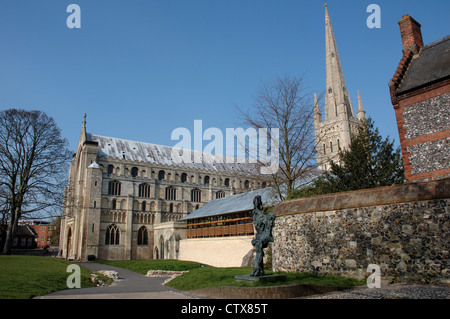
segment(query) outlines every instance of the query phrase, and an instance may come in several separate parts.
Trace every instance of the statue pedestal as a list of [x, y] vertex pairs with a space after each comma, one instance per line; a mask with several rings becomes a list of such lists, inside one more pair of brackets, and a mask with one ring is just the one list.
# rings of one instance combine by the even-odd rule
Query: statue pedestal
[[260, 276], [242, 275], [236, 275], [235, 277], [236, 281], [241, 282], [250, 282], [248, 283], [260, 281], [261, 282], [270, 282], [285, 281], [286, 279], [286, 275], [274, 274], [265, 274]]

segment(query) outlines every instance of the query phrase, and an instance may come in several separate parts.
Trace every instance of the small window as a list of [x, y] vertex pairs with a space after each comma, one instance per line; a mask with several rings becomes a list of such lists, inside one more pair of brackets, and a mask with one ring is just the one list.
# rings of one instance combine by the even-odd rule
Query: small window
[[333, 151], [333, 144], [331, 140], [330, 142], [330, 146], [331, 154]]
[[247, 180], [245, 180], [244, 184], [244, 188], [247, 189], [249, 189], [250, 185], [249, 181]]
[[184, 183], [187, 181], [187, 175], [188, 174], [184, 173], [181, 175], [181, 182]]
[[120, 195], [121, 193], [121, 183], [117, 181], [110, 181], [108, 185], [108, 194], [111, 195]]
[[205, 176], [204, 179], [204, 185], [209, 185], [210, 183], [210, 177], [209, 176]]
[[107, 170], [108, 175], [111, 175], [113, 173], [114, 167], [113, 165], [108, 165]]
[[225, 192], [223, 191], [219, 191], [217, 192], [216, 193], [216, 199], [219, 199], [225, 197]]
[[230, 187], [230, 179], [228, 178], [226, 178], [224, 182], [224, 185], [228, 187], [229, 185]]
[[117, 201], [118, 200], [114, 199], [112, 201], [112, 209], [116, 209], [117, 207]]
[[165, 178], [165, 171], [161, 170], [160, 170], [158, 174], [158, 179], [160, 180], [164, 180]]
[[147, 204], [145, 200], [143, 203], [142, 201], [141, 207], [142, 211], [146, 211], [146, 208]]
[[138, 173], [138, 169], [137, 167], [133, 167], [131, 170], [131, 176], [133, 177], [137, 177]]

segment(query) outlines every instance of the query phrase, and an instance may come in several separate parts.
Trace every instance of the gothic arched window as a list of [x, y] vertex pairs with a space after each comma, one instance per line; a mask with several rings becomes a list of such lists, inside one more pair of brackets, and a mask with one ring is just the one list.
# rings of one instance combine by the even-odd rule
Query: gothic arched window
[[144, 226], [142, 226], [138, 231], [138, 239], [137, 244], [140, 245], [148, 245], [148, 232], [146, 227]]
[[165, 199], [168, 200], [176, 200], [176, 189], [174, 187], [170, 186], [171, 187], [167, 187], [165, 193]]
[[158, 179], [160, 180], [164, 180], [165, 178], [165, 172], [164, 170], [160, 170], [158, 174]]
[[150, 185], [144, 183], [139, 185], [139, 197], [145, 198], [149, 198], [150, 196]]
[[225, 187], [226, 186], [229, 186], [230, 184], [230, 179], [228, 178], [226, 178], [224, 182]]
[[204, 185], [209, 185], [210, 183], [210, 177], [209, 176], [205, 176], [204, 179]]
[[187, 175], [188, 174], [184, 173], [181, 175], [181, 182], [184, 183], [187, 181]]
[[120, 232], [119, 228], [114, 224], [112, 224], [107, 228], [106, 232], [105, 241], [105, 245], [119, 245], [120, 239]]
[[193, 189], [191, 192], [191, 201], [194, 202], [201, 202], [201, 190], [197, 189]]
[[138, 173], [138, 169], [137, 167], [133, 167], [131, 170], [131, 176], [133, 177], [137, 177]]

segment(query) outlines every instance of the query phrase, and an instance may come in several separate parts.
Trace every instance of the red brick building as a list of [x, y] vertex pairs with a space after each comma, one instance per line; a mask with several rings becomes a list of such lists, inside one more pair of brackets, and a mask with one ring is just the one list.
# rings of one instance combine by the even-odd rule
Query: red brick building
[[407, 183], [447, 178], [450, 177], [450, 36], [424, 46], [421, 31], [421, 25], [409, 15], [404, 15], [399, 22], [400, 30], [403, 46], [403, 56], [389, 85], [392, 103], [395, 110], [405, 171], [405, 175]]
[[31, 225], [28, 226], [34, 230], [36, 234], [35, 238], [36, 246], [39, 248], [45, 248], [50, 246], [50, 243], [53, 231], [55, 226], [47, 222], [35, 222]]

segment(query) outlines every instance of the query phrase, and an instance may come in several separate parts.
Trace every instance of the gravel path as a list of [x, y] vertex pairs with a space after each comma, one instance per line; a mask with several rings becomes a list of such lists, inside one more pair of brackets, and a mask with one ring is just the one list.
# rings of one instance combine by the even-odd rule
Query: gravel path
[[394, 284], [392, 285], [383, 286], [379, 289], [359, 288], [347, 291], [338, 292], [322, 295], [318, 295], [306, 297], [306, 299], [450, 299], [450, 287], [417, 285]]

